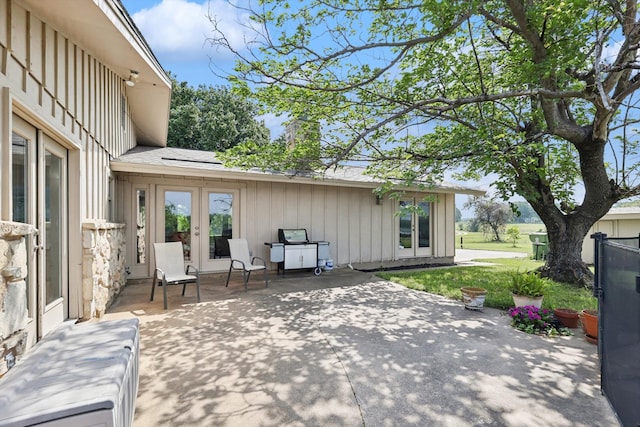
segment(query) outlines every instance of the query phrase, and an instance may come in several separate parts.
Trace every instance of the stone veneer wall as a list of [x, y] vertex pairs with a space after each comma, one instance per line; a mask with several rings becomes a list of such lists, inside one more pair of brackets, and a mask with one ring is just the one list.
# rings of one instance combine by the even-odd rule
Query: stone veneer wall
[[0, 377], [2, 377], [25, 352], [28, 337], [26, 329], [28, 318], [27, 295], [27, 287], [25, 279], [28, 274], [26, 237], [36, 232], [35, 227], [25, 224], [12, 222], [0, 221]]
[[83, 319], [87, 320], [97, 317], [101, 317], [126, 284], [126, 252], [126, 235], [125, 224], [117, 224], [100, 221], [85, 221], [83, 225], [83, 284], [82, 288], [83, 304]]

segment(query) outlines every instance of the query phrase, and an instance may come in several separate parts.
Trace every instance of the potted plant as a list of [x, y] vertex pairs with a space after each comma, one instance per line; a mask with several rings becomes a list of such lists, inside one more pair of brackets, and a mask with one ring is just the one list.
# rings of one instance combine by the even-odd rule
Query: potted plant
[[591, 343], [596, 344], [598, 339], [598, 314], [597, 310], [590, 310], [586, 309], [582, 311], [581, 316], [582, 325], [586, 336], [586, 340]]
[[572, 335], [571, 331], [565, 327], [557, 325], [551, 310], [541, 308], [533, 306], [519, 306], [510, 308], [508, 312], [511, 318], [511, 325], [518, 330], [528, 333], [533, 334], [554, 336], [559, 335]]
[[554, 314], [557, 320], [564, 326], [568, 328], [577, 328], [579, 320], [579, 315], [578, 311], [570, 308], [554, 308]]
[[486, 289], [477, 287], [460, 287], [461, 290], [465, 307], [465, 309], [472, 310], [482, 310], [487, 291]]
[[520, 271], [511, 272], [511, 291], [515, 306], [517, 307], [526, 306], [534, 306], [540, 308], [542, 304], [543, 297], [548, 285], [548, 280], [539, 276], [539, 274], [532, 272], [521, 273]]

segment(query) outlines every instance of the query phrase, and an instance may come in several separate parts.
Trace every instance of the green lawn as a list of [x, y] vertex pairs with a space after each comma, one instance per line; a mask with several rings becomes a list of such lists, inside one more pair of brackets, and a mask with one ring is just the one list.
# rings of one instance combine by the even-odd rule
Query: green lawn
[[506, 234], [502, 236], [503, 241], [498, 242], [491, 240], [493, 236], [483, 234], [482, 232], [474, 232], [460, 231], [459, 222], [456, 226], [456, 248], [483, 250], [508, 251], [511, 252], [525, 252], [533, 256], [532, 244], [529, 238], [529, 233], [545, 232], [545, 228], [544, 224], [508, 224], [505, 228], [505, 230], [512, 226], [518, 227], [520, 234], [520, 238], [514, 247], [512, 242], [506, 241]]
[[[491, 259], [482, 261], [490, 262], [496, 265], [486, 266], [452, 267], [427, 269], [417, 272], [407, 272], [395, 271], [377, 273], [380, 277], [403, 285], [409, 288], [445, 296], [457, 300], [462, 300], [460, 288], [466, 286], [484, 288], [488, 290], [484, 305], [490, 307], [506, 309], [514, 305], [509, 288], [510, 283], [509, 272], [519, 269], [521, 272], [533, 270], [543, 264], [539, 261], [528, 259]], [[552, 282], [543, 300], [542, 307], [551, 309], [560, 307], [578, 309], [597, 309], [597, 299], [592, 296], [591, 290], [585, 289], [577, 289], [565, 284]]]

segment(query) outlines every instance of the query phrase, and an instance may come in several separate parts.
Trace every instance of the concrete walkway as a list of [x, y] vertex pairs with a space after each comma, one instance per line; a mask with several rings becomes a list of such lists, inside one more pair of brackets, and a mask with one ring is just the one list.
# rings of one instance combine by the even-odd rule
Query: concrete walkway
[[340, 268], [317, 277], [309, 273], [290, 273], [274, 278], [267, 290], [256, 277], [245, 294], [239, 277], [225, 289], [223, 277], [213, 275], [203, 285], [203, 302], [195, 304], [193, 289], [188, 289], [186, 298], [180, 295], [181, 287], [170, 287], [170, 310], [162, 310], [162, 299], [148, 303], [149, 282], [130, 283], [104, 319], [137, 316], [140, 320], [141, 342], [140, 387], [136, 407], [135, 426], [520, 426], [614, 426], [619, 425], [599, 389], [597, 347], [587, 343], [581, 329], [572, 337], [546, 338], [518, 332], [509, 325], [509, 318], [501, 310], [466, 311], [461, 303], [380, 280], [371, 274]]
[[456, 249], [454, 260], [457, 263], [463, 263], [468, 262], [479, 259], [508, 258], [527, 258], [530, 256], [528, 253], [520, 252], [496, 251], [480, 250], [460, 249]]

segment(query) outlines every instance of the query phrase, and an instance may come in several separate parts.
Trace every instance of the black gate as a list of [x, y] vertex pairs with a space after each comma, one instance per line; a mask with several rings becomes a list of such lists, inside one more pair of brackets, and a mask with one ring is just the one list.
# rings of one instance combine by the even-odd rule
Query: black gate
[[595, 239], [595, 276], [594, 294], [599, 297], [599, 334], [598, 347], [601, 363], [601, 388], [624, 427], [640, 427], [640, 238], [607, 238], [605, 234], [597, 233], [591, 237]]

